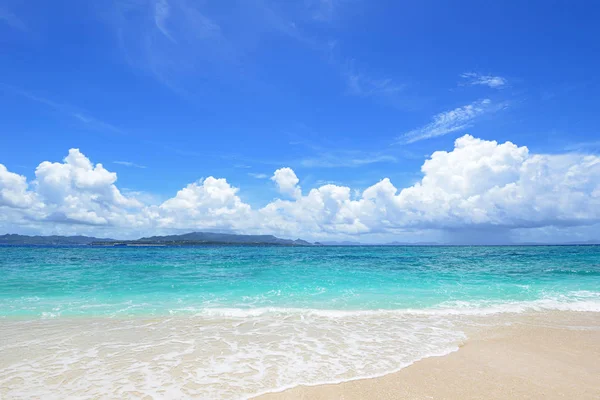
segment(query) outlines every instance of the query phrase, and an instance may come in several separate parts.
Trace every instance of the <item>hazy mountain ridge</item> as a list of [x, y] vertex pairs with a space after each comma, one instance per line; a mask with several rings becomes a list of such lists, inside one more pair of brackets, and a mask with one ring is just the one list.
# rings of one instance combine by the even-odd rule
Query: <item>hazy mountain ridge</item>
[[[79, 235], [69, 236], [49, 235], [51, 236], [10, 234], [0, 235], [0, 245], [84, 245], [107, 246], [171, 246], [194, 245], [262, 245], [285, 246], [462, 246], [469, 246], [478, 244], [426, 242], [400, 242], [396, 241], [385, 243], [364, 243], [352, 241], [325, 241], [312, 243], [301, 239], [284, 239], [271, 235], [248, 235], [206, 232], [192, 232], [183, 234], [175, 235], [152, 236], [131, 240], [120, 240], [108, 238], [99, 238]], [[514, 246], [574, 245], [600, 245], [600, 240], [589, 240], [558, 243], [531, 242], [513, 243], [499, 243], [494, 245]]]
[[84, 236], [33, 236], [13, 234], [0, 235], [0, 244], [9, 245], [86, 245], [109, 246], [131, 246], [156, 245], [165, 246], [188, 245], [218, 244], [239, 245], [270, 245], [293, 246], [312, 246], [312, 243], [299, 239], [294, 240], [278, 238], [272, 235], [246, 235], [228, 234], [205, 232], [191, 232], [187, 234], [144, 237], [133, 240], [119, 240], [108, 238], [100, 238]]
[[42, 236], [38, 235], [34, 236], [14, 234], [6, 234], [4, 235], [0, 235], [0, 244], [27, 245], [87, 245], [96, 241], [102, 241], [109, 242], [115, 240], [108, 238], [99, 238], [79, 235], [75, 236], [58, 236], [60, 235]]
[[191, 232], [186, 234], [144, 237], [133, 241], [122, 241], [125, 243], [142, 244], [146, 243], [153, 244], [163, 244], [167, 245], [171, 244], [184, 243], [213, 244], [258, 244], [281, 245], [295, 245], [310, 246], [312, 243], [299, 239], [294, 240], [288, 239], [284, 239], [271, 235], [250, 235], [232, 234], [205, 232]]

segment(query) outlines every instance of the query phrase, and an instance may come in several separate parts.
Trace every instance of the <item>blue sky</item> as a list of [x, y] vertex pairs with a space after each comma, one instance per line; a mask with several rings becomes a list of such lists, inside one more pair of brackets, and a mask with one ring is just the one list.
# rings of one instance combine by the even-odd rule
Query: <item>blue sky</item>
[[[555, 155], [571, 153], [595, 155], [600, 151], [599, 111], [600, 29], [597, 24], [600, 8], [596, 2], [532, 2], [432, 1], [409, 2], [349, 0], [249, 1], [131, 0], [96, 2], [68, 1], [53, 2], [0, 0], [0, 110], [0, 162], [10, 172], [26, 178], [28, 190], [37, 191], [35, 170], [42, 161], [61, 162], [72, 147], [119, 177], [115, 184], [124, 195], [136, 198], [148, 206], [160, 206], [188, 184], [208, 177], [225, 178], [242, 202], [257, 210], [282, 197], [281, 182], [271, 178], [276, 169], [291, 167], [304, 194], [325, 184], [351, 188], [352, 197], [387, 177], [399, 191], [423, 179], [422, 164], [436, 151], [452, 152], [456, 139], [468, 134], [484, 141], [511, 142], [534, 154]], [[25, 223], [22, 216], [4, 222], [5, 231], [88, 233], [87, 224], [68, 227]], [[247, 227], [240, 231], [266, 231], [292, 236], [296, 233], [318, 238], [339, 235], [319, 222], [320, 231]], [[383, 231], [366, 224], [369, 230], [359, 232], [394, 238], [406, 234], [407, 224]], [[569, 219], [568, 229], [587, 229], [595, 223], [595, 214], [586, 216], [590, 222], [573, 224], [571, 217], [561, 214], [560, 220]], [[541, 238], [558, 238], [556, 221], [549, 221]], [[186, 228], [238, 229], [234, 226], [197, 224]], [[595, 183], [577, 193], [594, 197]], [[596, 183], [595, 169], [584, 177]], [[509, 228], [513, 237], [520, 227], [512, 223]]]

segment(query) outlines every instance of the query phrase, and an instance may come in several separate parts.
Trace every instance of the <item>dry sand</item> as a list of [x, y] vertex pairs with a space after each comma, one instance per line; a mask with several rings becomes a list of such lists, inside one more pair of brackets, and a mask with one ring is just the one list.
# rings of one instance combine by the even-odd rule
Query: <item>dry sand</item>
[[600, 313], [556, 312], [497, 318], [495, 322], [485, 327], [470, 328], [467, 332], [469, 338], [459, 350], [446, 356], [424, 359], [398, 372], [378, 378], [351, 381], [339, 384], [308, 387], [301, 386], [283, 392], [259, 396], [259, 400], [324, 399], [440, 399], [457, 400], [480, 399], [567, 399], [571, 400], [600, 399]]

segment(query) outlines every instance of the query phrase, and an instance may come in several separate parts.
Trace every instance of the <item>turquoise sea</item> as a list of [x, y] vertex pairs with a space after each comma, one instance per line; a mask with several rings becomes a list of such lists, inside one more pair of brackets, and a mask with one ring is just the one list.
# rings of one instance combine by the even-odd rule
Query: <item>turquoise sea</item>
[[548, 306], [565, 307], [569, 304], [597, 308], [595, 301], [600, 290], [600, 246], [396, 247], [215, 247], [151, 247], [129, 248], [95, 247], [0, 247], [0, 316], [57, 317], [62, 316], [112, 316], [193, 314], [209, 309], [234, 309], [287, 308], [333, 310], [422, 309], [446, 308], [455, 305], [475, 308], [516, 303], [547, 301]]
[[380, 375], [399, 369], [419, 359], [452, 351], [465, 339], [464, 324], [470, 317], [559, 310], [600, 312], [600, 246], [396, 247], [239, 247], [220, 246], [192, 247], [6, 247], [0, 247], [0, 352], [0, 398], [136, 398], [138, 393], [155, 398], [240, 398], [302, 384], [334, 382]]

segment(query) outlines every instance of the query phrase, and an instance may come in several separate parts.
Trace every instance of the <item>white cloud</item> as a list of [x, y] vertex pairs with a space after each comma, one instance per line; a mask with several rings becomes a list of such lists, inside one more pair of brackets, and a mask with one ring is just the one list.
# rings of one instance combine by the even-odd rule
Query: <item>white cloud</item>
[[276, 231], [288, 236], [300, 236], [303, 231], [312, 236], [367, 233], [369, 229], [359, 219], [353, 209], [353, 203], [350, 198], [350, 188], [328, 184], [312, 190], [305, 196], [300, 196], [294, 201], [276, 200], [258, 211], [259, 220], [264, 221], [263, 228], [269, 231]]
[[485, 113], [497, 109], [492, 107], [491, 100], [487, 99], [483, 99], [464, 106], [440, 113], [434, 116], [432, 122], [420, 128], [407, 132], [399, 138], [398, 142], [403, 143], [411, 143], [422, 140], [444, 135], [465, 129], [471, 126], [475, 119]]
[[154, 17], [156, 26], [163, 35], [172, 41], [176, 42], [174, 38], [171, 35], [166, 26], [167, 20], [169, 16], [170, 12], [170, 8], [169, 3], [165, 0], [159, 0], [155, 2], [154, 11]]
[[249, 172], [248, 175], [254, 178], [259, 179], [267, 179], [269, 176], [267, 174], [261, 173], [255, 173]]
[[[575, 232], [578, 240], [597, 231], [583, 227], [600, 224], [600, 156], [575, 153], [552, 155], [530, 153], [527, 147], [479, 139], [466, 135], [456, 140], [452, 151], [436, 151], [421, 165], [422, 179], [412, 186], [398, 190], [387, 177], [360, 192], [345, 186], [328, 184], [312, 189], [304, 196], [295, 173], [291, 168], [279, 168], [271, 178], [287, 199], [277, 199], [260, 208], [253, 208], [239, 197], [239, 189], [232, 186], [224, 179], [209, 177], [187, 185], [174, 196], [158, 205], [143, 205], [135, 198], [123, 195], [116, 185], [117, 175], [98, 164], [94, 164], [77, 149], [72, 149], [62, 163], [42, 162], [36, 170], [36, 179], [32, 182], [0, 165], [0, 226], [4, 229], [21, 227], [42, 232], [54, 229], [57, 222], [78, 233], [92, 233], [101, 227], [118, 232], [138, 232], [146, 234], [177, 230], [225, 230], [243, 233], [268, 233], [282, 236], [311, 238], [344, 237], [361, 234], [376, 237], [413, 232], [420, 238], [425, 231], [452, 232], [452, 236], [478, 239], [507, 237], [510, 232], [517, 232], [519, 237], [532, 237], [524, 232]], [[560, 237], [567, 241], [569, 235], [565, 233]]]
[[164, 202], [157, 208], [151, 210], [153, 217], [158, 223], [159, 227], [168, 228], [209, 229], [226, 229], [233, 228], [249, 220], [251, 212], [250, 206], [242, 202], [237, 195], [238, 189], [232, 186], [224, 179], [217, 179], [213, 177], [209, 177], [203, 180], [190, 184], [178, 192], [176, 196]]
[[117, 164], [122, 165], [128, 167], [132, 167], [137, 168], [144, 169], [147, 167], [133, 162], [127, 161], [113, 161], [114, 164]]
[[277, 185], [281, 193], [289, 196], [295, 198], [299, 198], [301, 195], [301, 190], [298, 185], [299, 181], [295, 173], [292, 169], [288, 167], [284, 167], [276, 170], [271, 178]]
[[499, 76], [485, 75], [473, 72], [469, 72], [459, 75], [468, 81], [467, 84], [472, 85], [482, 85], [497, 89], [501, 88], [507, 84], [507, 80], [504, 78]]
[[352, 72], [348, 72], [346, 75], [348, 92], [354, 95], [367, 97], [377, 95], [385, 95], [389, 96], [394, 95], [400, 92], [404, 89], [404, 85], [395, 83], [392, 79], [387, 78], [383, 79], [377, 79], [365, 75]]
[[165, 0], [153, 0], [151, 1], [125, 2], [116, 2], [112, 23], [116, 28], [119, 45], [127, 61], [132, 67], [143, 70], [177, 93], [187, 95], [191, 85], [190, 77], [196, 77], [200, 74], [206, 74], [230, 58], [231, 46], [222, 34], [220, 26], [201, 11], [202, 5], [188, 0], [169, 1]]
[[[137, 218], [131, 209], [143, 207], [141, 203], [135, 199], [124, 196], [114, 184], [117, 178], [116, 174], [107, 170], [100, 164], [93, 165], [78, 149], [71, 149], [63, 163], [42, 162], [36, 169], [35, 174], [36, 178], [33, 182], [29, 191], [24, 176], [16, 179], [12, 176], [12, 183], [8, 181], [13, 192], [13, 196], [2, 196], [11, 199], [18, 198], [18, 203], [28, 205], [23, 214], [28, 220], [47, 221], [75, 224], [108, 225], [121, 225], [126, 226], [126, 222]], [[14, 197], [15, 191], [19, 195]]]
[[574, 225], [591, 223], [600, 219], [600, 199], [598, 189], [600, 185], [600, 157], [574, 154], [556, 155], [531, 155], [526, 147], [519, 147], [509, 142], [499, 144], [494, 141], [485, 141], [466, 135], [456, 140], [454, 151], [448, 152], [436, 152], [423, 164], [422, 171], [424, 176], [420, 183], [401, 191], [393, 200], [398, 210], [402, 210], [403, 225], [407, 226], [457, 228], [473, 226], [490, 226], [512, 228], [551, 225]]
[[34, 203], [35, 199], [34, 194], [28, 191], [28, 185], [25, 177], [21, 175], [8, 171], [4, 165], [0, 164], [0, 206], [7, 206], [15, 208], [28, 208]]
[[306, 158], [301, 160], [300, 163], [305, 167], [335, 168], [340, 167], [357, 167], [370, 164], [379, 163], [394, 163], [398, 161], [396, 157], [384, 154], [371, 154], [363, 152], [351, 151], [335, 151], [331, 152], [319, 154], [317, 157]]

